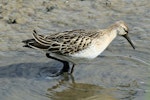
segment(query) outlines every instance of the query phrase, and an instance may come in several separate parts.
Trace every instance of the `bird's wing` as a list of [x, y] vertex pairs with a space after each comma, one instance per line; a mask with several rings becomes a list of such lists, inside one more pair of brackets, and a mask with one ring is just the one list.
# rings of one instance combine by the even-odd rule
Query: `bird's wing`
[[48, 46], [50, 47], [46, 50], [53, 53], [57, 53], [63, 55], [67, 55], [74, 54], [76, 52], [83, 50], [88, 47], [91, 43], [92, 42], [92, 38], [96, 37], [98, 34], [99, 33], [95, 31], [93, 32], [87, 31], [80, 29], [79, 30], [67, 31], [59, 33], [48, 35], [40, 35], [35, 32], [34, 31], [33, 36], [36, 41], [37, 42], [41, 45], [48, 47], [46, 46]]

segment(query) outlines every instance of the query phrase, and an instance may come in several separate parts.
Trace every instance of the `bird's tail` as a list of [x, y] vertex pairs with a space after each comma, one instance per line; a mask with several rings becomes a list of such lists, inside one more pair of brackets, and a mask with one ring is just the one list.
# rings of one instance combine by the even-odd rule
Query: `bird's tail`
[[[46, 46], [41, 44], [34, 39], [29, 39], [21, 41], [26, 45], [23, 45], [23, 47], [25, 47], [37, 49], [48, 49], [49, 47], [50, 46]], [[34, 29], [34, 34], [36, 32]]]

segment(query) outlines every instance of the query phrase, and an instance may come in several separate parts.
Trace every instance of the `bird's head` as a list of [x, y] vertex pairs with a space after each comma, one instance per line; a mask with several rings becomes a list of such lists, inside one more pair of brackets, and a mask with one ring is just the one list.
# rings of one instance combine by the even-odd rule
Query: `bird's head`
[[122, 21], [119, 21], [115, 23], [117, 27], [116, 26], [117, 30], [117, 34], [121, 36], [122, 36], [127, 39], [127, 40], [133, 48], [134, 50], [135, 48], [135, 47], [131, 40], [130, 39], [128, 35], [129, 29], [126, 23]]

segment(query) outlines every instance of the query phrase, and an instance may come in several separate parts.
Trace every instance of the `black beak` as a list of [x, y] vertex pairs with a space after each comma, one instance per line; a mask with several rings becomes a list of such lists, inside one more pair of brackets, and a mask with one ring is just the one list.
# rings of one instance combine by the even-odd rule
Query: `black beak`
[[123, 35], [123, 37], [127, 39], [127, 40], [133, 48], [134, 50], [135, 48], [135, 47], [131, 41], [127, 34]]

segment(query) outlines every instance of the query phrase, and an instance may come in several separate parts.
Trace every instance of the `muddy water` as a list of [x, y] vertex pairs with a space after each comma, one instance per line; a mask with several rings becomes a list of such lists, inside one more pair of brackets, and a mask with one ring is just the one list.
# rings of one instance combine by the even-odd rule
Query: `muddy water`
[[[60, 1], [50, 0], [0, 0], [0, 96], [1, 100], [64, 100], [149, 100], [150, 94], [150, 24], [150, 0], [78, 0], [58, 0]], [[129, 35], [136, 46], [136, 50], [132, 49], [125, 39], [121, 37], [116, 38], [102, 55], [98, 57], [91, 62], [77, 65], [72, 76], [70, 75], [64, 75], [53, 78], [49, 77], [45, 72], [56, 72], [62, 68], [62, 64], [53, 60], [46, 58], [42, 52], [23, 48], [21, 41], [30, 37], [33, 29], [36, 29], [40, 33], [45, 34], [75, 29], [93, 29], [104, 28], [119, 20], [124, 20], [129, 26], [130, 30]]]

